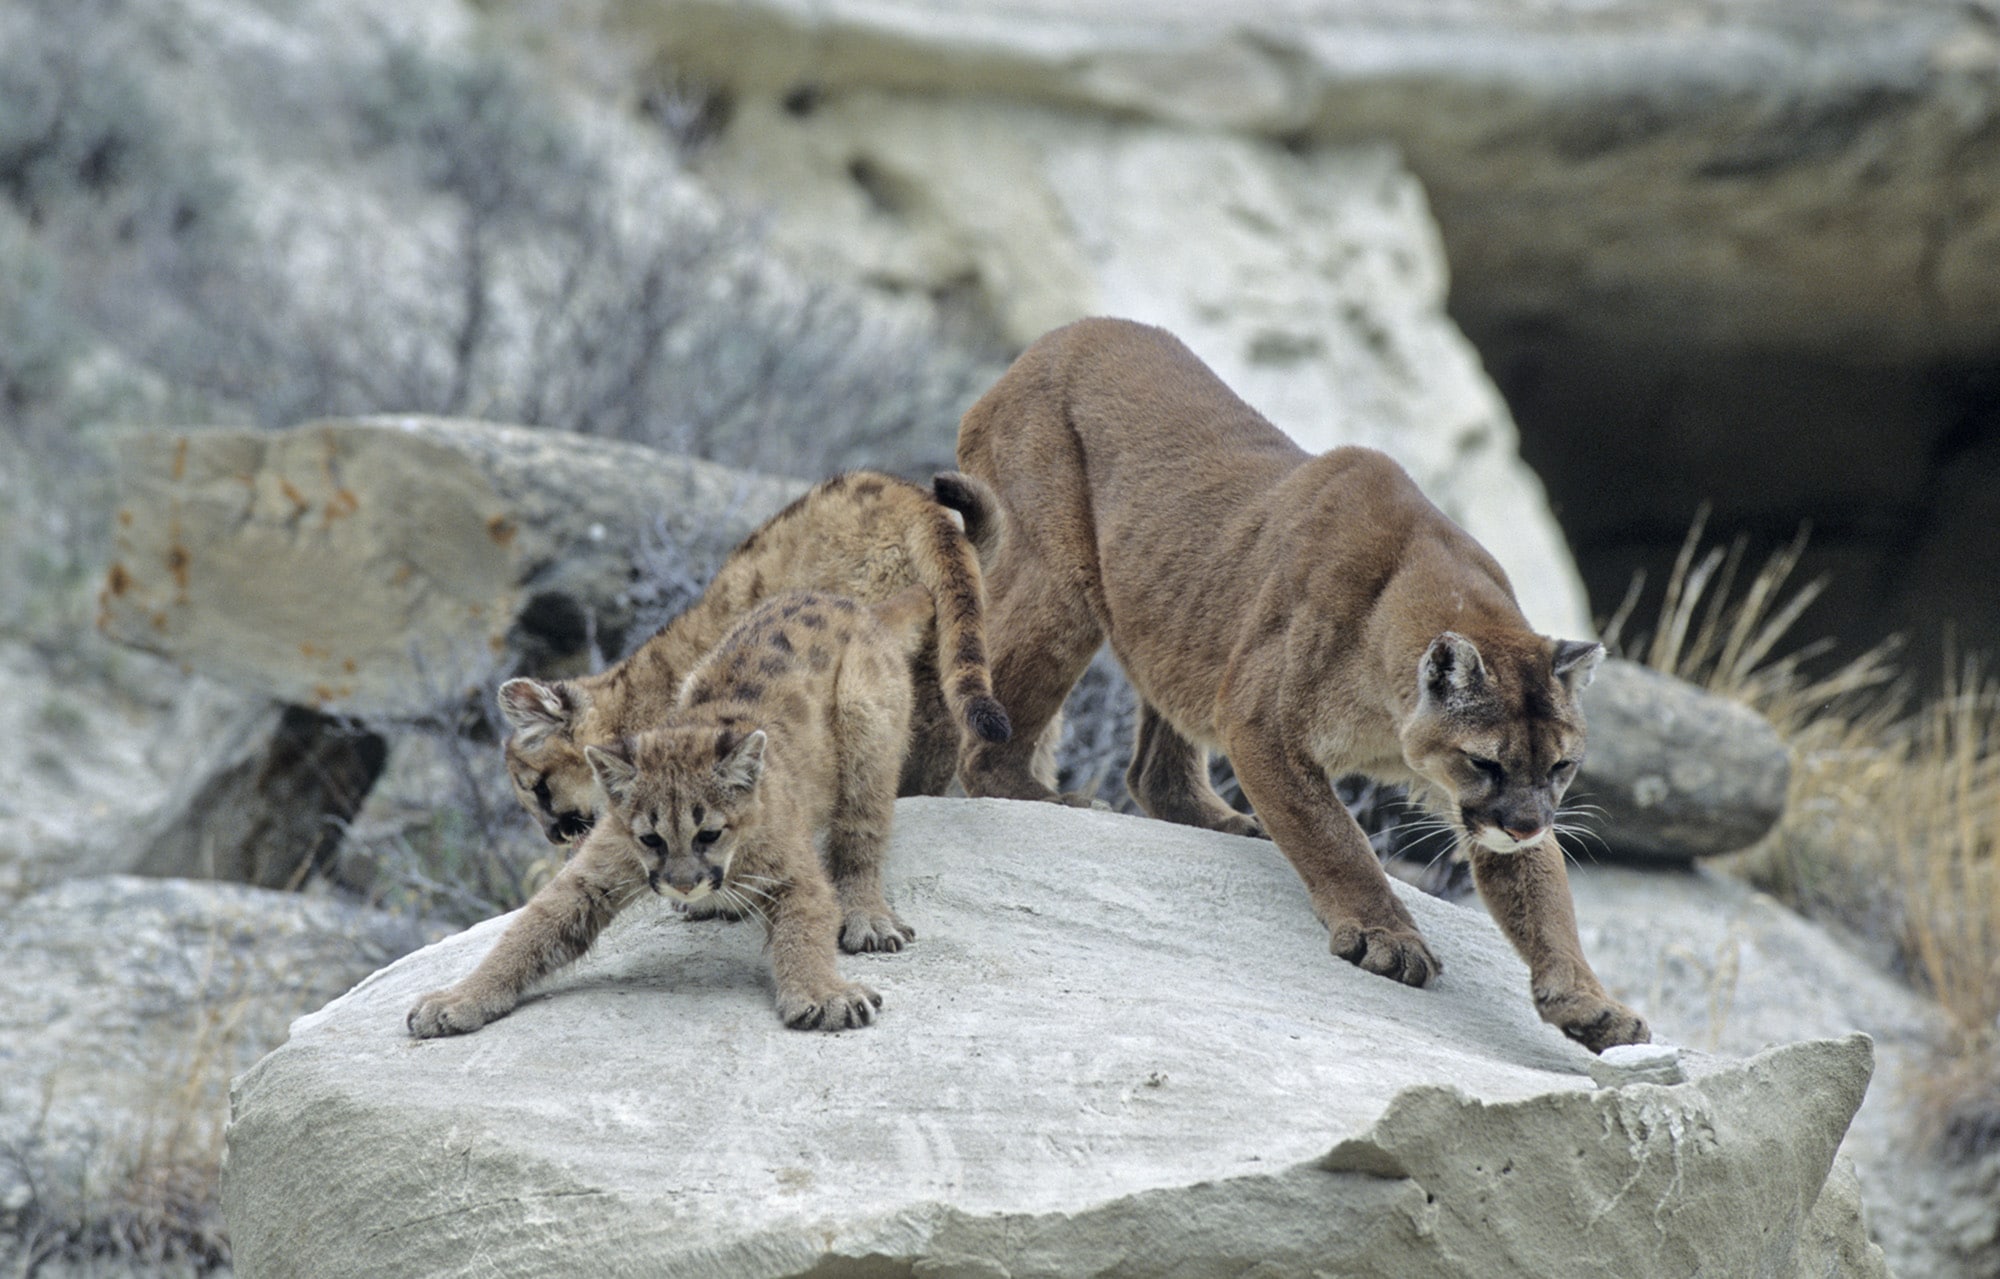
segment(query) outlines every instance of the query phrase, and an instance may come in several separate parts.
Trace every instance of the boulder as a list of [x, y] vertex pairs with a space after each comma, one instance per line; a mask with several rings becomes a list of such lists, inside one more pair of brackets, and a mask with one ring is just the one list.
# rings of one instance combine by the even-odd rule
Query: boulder
[[364, 975], [437, 935], [413, 920], [331, 901], [238, 886], [113, 876], [69, 880], [0, 907], [0, 1241], [115, 1229], [114, 1218], [135, 1229], [170, 1228], [187, 1237], [151, 1242], [213, 1247], [215, 1187], [227, 1082], [284, 1039], [288, 1022], [349, 987]]
[[1947, 1019], [1933, 1003], [1887, 975], [1834, 935], [1729, 875], [1701, 866], [1686, 874], [1664, 874], [1625, 867], [1580, 865], [1569, 872], [1583, 941], [1597, 973], [1616, 996], [1646, 1010], [1657, 1038], [1733, 1056], [1753, 1055], [1775, 1044], [1865, 1031], [1875, 1044], [1877, 1075], [1842, 1144], [1843, 1157], [1857, 1166], [1868, 1223], [1894, 1274], [1931, 1279], [1982, 1279], [2000, 1272], [1994, 1189], [2000, 1182], [2000, 1151], [1955, 1161], [1931, 1139], [1937, 1127], [1925, 1097], [1949, 1040]]
[[298, 887], [310, 873], [327, 867], [387, 761], [388, 745], [382, 737], [352, 723], [302, 707], [263, 702], [244, 709], [202, 753], [188, 755], [175, 791], [151, 814], [136, 841], [138, 852], [129, 869], [144, 875], [215, 879], [277, 889]]
[[369, 720], [409, 718], [451, 703], [530, 653], [544, 666], [585, 661], [592, 638], [615, 651], [632, 609], [622, 598], [647, 539], [660, 533], [693, 558], [720, 555], [805, 485], [747, 474], [633, 445], [548, 431], [432, 418], [382, 418], [322, 421], [276, 432], [222, 429], [136, 432], [118, 450], [120, 495], [99, 623], [105, 635], [278, 702]]
[[414, 998], [467, 972], [508, 922], [495, 919], [400, 961], [313, 1016], [234, 1086], [223, 1204], [241, 1274], [387, 1274], [669, 1273], [678, 1275], [1210, 1273], [1435, 1275], [1883, 1274], [1834, 1151], [1870, 1076], [1870, 1047], [1862, 1036], [1785, 1045], [1744, 1062], [1683, 1054], [1689, 1083], [1593, 1089], [1586, 1053], [1534, 1018], [1523, 968], [1480, 913], [1401, 892], [1446, 967], [1433, 987], [1415, 991], [1333, 959], [1292, 871], [1270, 844], [1113, 814], [1001, 801], [901, 800], [887, 886], [920, 939], [904, 954], [843, 957], [843, 968], [887, 997], [877, 1025], [838, 1036], [787, 1031], [777, 1022], [755, 927], [685, 919], [647, 901], [613, 924], [593, 953], [476, 1036], [416, 1043], [403, 1024]]
[[1770, 722], [1746, 706], [1628, 660], [1606, 659], [1582, 697], [1590, 736], [1585, 763], [1568, 797], [1575, 804], [1589, 806], [1585, 847], [1621, 860], [1684, 865], [1695, 858], [1744, 849], [1768, 832], [1784, 813], [1790, 773], [1790, 750]]

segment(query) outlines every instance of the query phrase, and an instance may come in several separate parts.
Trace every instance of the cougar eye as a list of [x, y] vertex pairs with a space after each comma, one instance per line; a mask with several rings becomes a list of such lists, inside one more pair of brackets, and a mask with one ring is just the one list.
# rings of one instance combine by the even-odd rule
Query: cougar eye
[[692, 842], [699, 847], [711, 846], [719, 839], [722, 832], [718, 829], [704, 829], [696, 833]]
[[1573, 760], [1563, 759], [1555, 763], [1551, 768], [1551, 776], [1556, 777], [1564, 776], [1574, 771], [1577, 766]]
[[1504, 782], [1505, 774], [1504, 770], [1498, 762], [1480, 757], [1468, 755], [1465, 760], [1485, 779], [1497, 787]]
[[665, 847], [665, 840], [656, 832], [648, 832], [637, 836], [640, 843], [648, 848], [657, 850]]
[[576, 839], [588, 834], [594, 825], [591, 819], [580, 814], [571, 813], [559, 817], [555, 823], [557, 834], [566, 839]]

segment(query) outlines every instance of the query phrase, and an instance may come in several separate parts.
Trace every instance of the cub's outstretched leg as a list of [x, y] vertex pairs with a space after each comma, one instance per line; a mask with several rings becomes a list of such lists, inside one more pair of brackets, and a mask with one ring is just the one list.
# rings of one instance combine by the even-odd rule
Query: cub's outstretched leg
[[1476, 884], [1495, 921], [1529, 966], [1533, 999], [1542, 1018], [1595, 1053], [1615, 1045], [1649, 1042], [1649, 1029], [1643, 1017], [1609, 997], [1583, 956], [1562, 854], [1551, 839], [1539, 847], [1509, 854], [1496, 854], [1469, 840], [1466, 844]]
[[[803, 874], [774, 889], [771, 907], [770, 956], [779, 1016], [789, 1029], [833, 1030], [870, 1025], [882, 1004], [882, 997], [870, 987], [842, 979], [834, 962], [841, 910], [832, 888], [819, 875]], [[792, 835], [793, 846], [782, 855], [794, 864], [808, 864], [814, 855], [808, 840]]]
[[1178, 733], [1156, 708], [1142, 699], [1132, 759], [1126, 774], [1127, 789], [1144, 812], [1157, 819], [1233, 834], [1264, 837], [1264, 829], [1252, 816], [1235, 811], [1214, 792], [1209, 780], [1207, 751]]
[[422, 997], [407, 1016], [408, 1030], [419, 1039], [472, 1032], [513, 1010], [527, 987], [586, 953], [606, 924], [648, 887], [646, 871], [620, 844], [602, 838], [587, 839], [580, 851], [531, 900], [473, 972], [450, 987]]

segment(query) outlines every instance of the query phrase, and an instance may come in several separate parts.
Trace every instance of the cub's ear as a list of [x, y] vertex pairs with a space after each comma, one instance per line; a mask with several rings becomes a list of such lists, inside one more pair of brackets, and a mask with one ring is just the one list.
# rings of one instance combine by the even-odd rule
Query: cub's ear
[[504, 719], [519, 738], [518, 745], [532, 748], [552, 733], [567, 731], [581, 708], [581, 696], [564, 682], [544, 682], [528, 678], [514, 678], [505, 682], [498, 691], [498, 703]]
[[1421, 660], [1419, 669], [1420, 709], [1450, 711], [1478, 693], [1486, 683], [1486, 671], [1480, 652], [1472, 641], [1456, 632], [1445, 631], [1432, 641]]
[[756, 787], [762, 776], [767, 735], [761, 728], [738, 740], [727, 729], [717, 738], [718, 759], [713, 772], [718, 780], [728, 791], [747, 792]]
[[599, 784], [612, 799], [621, 801], [629, 797], [638, 777], [638, 770], [624, 752], [624, 747], [614, 750], [592, 745], [585, 745], [584, 754]]
[[1595, 672], [1606, 654], [1602, 643], [1582, 641], [1557, 640], [1552, 655], [1552, 670], [1554, 675], [1573, 696], [1582, 692], [1591, 682]]

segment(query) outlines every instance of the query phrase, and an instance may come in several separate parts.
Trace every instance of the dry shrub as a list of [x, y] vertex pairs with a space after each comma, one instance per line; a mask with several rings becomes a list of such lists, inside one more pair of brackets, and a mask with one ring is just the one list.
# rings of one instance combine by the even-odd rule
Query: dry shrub
[[[1754, 882], [1808, 915], [1835, 921], [1882, 949], [1893, 969], [1938, 1000], [1953, 1028], [1929, 1107], [1955, 1145], [1971, 1150], [2000, 1140], [2000, 1096], [1990, 1084], [1994, 1053], [2000, 1049], [2000, 730], [2000, 683], [1975, 655], [1946, 661], [1946, 685], [1934, 696], [1916, 700], [1895, 664], [1894, 640], [1821, 675], [1810, 673], [1809, 662], [1827, 649], [1823, 642], [1780, 651], [1790, 629], [1823, 583], [1787, 590], [1806, 535], [1772, 555], [1737, 592], [1744, 545], [1701, 551], [1705, 519], [1698, 515], [1667, 584], [1659, 629], [1629, 648], [1641, 661], [1741, 701], [1766, 715], [1790, 744], [1794, 758], [1786, 813], [1776, 831], [1731, 864]], [[1614, 644], [1637, 594], [1636, 589], [1605, 631]]]
[[109, 1134], [103, 1139], [112, 1149], [86, 1152], [81, 1162], [50, 1151], [39, 1133], [0, 1151], [28, 1192], [26, 1200], [5, 1215], [12, 1238], [0, 1242], [0, 1264], [18, 1275], [163, 1272], [201, 1274], [227, 1269], [232, 1256], [220, 1211], [220, 1185], [226, 1117], [226, 1081], [242, 1055], [248, 999], [237, 995], [198, 1007], [182, 1049], [160, 1067], [162, 1086], [133, 1131]]

